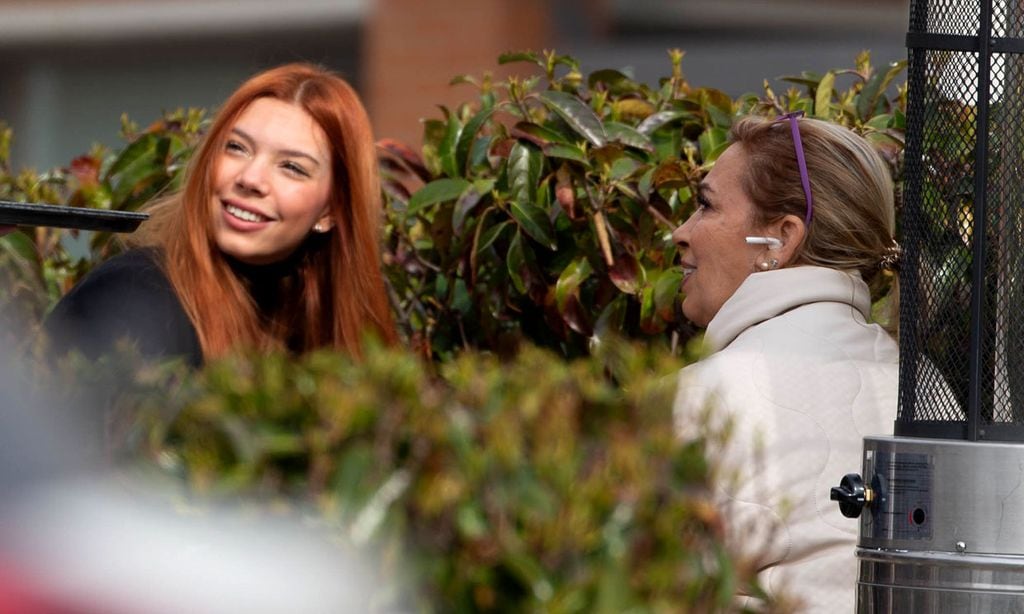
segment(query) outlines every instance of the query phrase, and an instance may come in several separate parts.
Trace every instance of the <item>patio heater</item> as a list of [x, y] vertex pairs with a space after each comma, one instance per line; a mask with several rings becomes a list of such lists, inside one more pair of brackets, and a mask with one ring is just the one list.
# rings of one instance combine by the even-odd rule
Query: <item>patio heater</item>
[[860, 518], [858, 612], [1024, 612], [1024, 37], [1024, 4], [1019, 0], [912, 0], [907, 44], [909, 51], [908, 102], [902, 230], [899, 409], [893, 437], [865, 438], [862, 474], [848, 474], [831, 493], [845, 515]]

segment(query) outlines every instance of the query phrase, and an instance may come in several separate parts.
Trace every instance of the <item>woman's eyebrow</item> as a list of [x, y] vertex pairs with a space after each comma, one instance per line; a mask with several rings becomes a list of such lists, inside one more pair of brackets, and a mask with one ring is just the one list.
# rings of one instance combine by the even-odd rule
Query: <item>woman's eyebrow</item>
[[698, 185], [698, 190], [702, 192], [714, 193], [715, 191], [713, 187], [709, 183], [705, 181], [701, 181]]
[[[320, 160], [315, 156], [304, 151], [292, 149], [283, 149], [281, 150], [277, 150], [277, 153], [289, 157], [300, 157], [308, 159], [315, 165], [319, 167], [321, 164]], [[255, 143], [255, 139], [241, 128], [233, 127], [231, 131], [249, 142], [250, 144]]]

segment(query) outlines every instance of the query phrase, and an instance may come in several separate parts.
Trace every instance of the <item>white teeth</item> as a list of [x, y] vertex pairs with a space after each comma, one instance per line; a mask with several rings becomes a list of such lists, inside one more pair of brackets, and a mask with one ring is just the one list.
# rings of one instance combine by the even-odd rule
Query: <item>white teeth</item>
[[226, 211], [231, 215], [242, 220], [250, 222], [260, 222], [268, 220], [264, 216], [245, 210], [230, 204], [226, 204], [225, 207]]
[[694, 273], [696, 269], [695, 267], [683, 267], [682, 271], [684, 276], [685, 277], [686, 277]]

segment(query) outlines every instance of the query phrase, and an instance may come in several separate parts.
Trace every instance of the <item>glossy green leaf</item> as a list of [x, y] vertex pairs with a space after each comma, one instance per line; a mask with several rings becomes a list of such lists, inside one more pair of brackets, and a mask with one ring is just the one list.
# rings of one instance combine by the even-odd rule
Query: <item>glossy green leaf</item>
[[683, 137], [682, 130], [674, 126], [666, 126], [656, 130], [650, 135], [655, 147], [655, 155], [657, 160], [661, 160], [680, 157], [683, 146]]
[[112, 187], [111, 196], [113, 207], [118, 209], [131, 208], [137, 204], [128, 200], [145, 194], [148, 188], [155, 188], [154, 183], [166, 178], [165, 163], [170, 141], [148, 133], [132, 144], [115, 160], [107, 174], [107, 180]]
[[494, 136], [484, 136], [474, 140], [469, 155], [467, 166], [471, 170], [481, 165], [486, 165], [488, 153], [494, 140]]
[[817, 85], [816, 90], [814, 110], [817, 117], [830, 118], [832, 105], [831, 103], [836, 76], [833, 71], [828, 71]]
[[713, 88], [701, 88], [694, 93], [694, 99], [698, 101], [700, 107], [708, 116], [712, 125], [718, 127], [726, 128], [730, 126], [732, 121], [733, 105], [732, 98], [723, 92]]
[[892, 119], [892, 114], [879, 114], [866, 121], [864, 125], [878, 131], [884, 131], [889, 125]]
[[460, 277], [455, 280], [452, 291], [450, 303], [453, 309], [465, 315], [471, 313], [473, 308], [472, 299], [466, 284], [465, 280]]
[[35, 245], [29, 236], [23, 232], [12, 232], [0, 239], [0, 247], [6, 252], [12, 253], [25, 262], [35, 261], [38, 257], [37, 251]]
[[526, 202], [531, 200], [539, 182], [544, 158], [542, 152], [533, 144], [518, 140], [513, 146], [509, 154], [507, 168], [509, 183], [509, 198], [514, 202]]
[[660, 321], [656, 316], [656, 309], [654, 288], [649, 285], [642, 287], [640, 295], [640, 328], [649, 334], [655, 333], [664, 328], [664, 323]]
[[510, 53], [504, 53], [498, 56], [498, 63], [502, 65], [510, 63], [521, 62], [527, 62], [535, 64], [541, 68], [545, 68], [546, 64], [544, 60], [539, 54], [532, 52], [512, 52]]
[[655, 148], [653, 143], [648, 136], [627, 125], [616, 122], [606, 122], [604, 126], [607, 137], [609, 141], [621, 143], [621, 144], [648, 152], [653, 153]]
[[481, 233], [476, 249], [477, 254], [483, 253], [506, 231], [514, 227], [513, 221], [506, 220], [489, 227]]
[[799, 76], [785, 76], [780, 78], [779, 81], [792, 83], [810, 88], [815, 87], [820, 81], [822, 77], [818, 73], [811, 71], [803, 71]]
[[540, 98], [548, 108], [552, 110], [568, 124], [576, 132], [596, 147], [601, 147], [606, 143], [606, 137], [602, 122], [590, 107], [578, 97], [562, 92], [548, 90], [540, 93]]
[[588, 259], [584, 256], [580, 256], [571, 262], [561, 273], [556, 283], [555, 290], [556, 304], [560, 310], [564, 309], [570, 297], [577, 295], [581, 284], [593, 273], [593, 269]]
[[457, 149], [463, 130], [463, 125], [456, 114], [452, 113], [449, 117], [446, 126], [446, 132], [439, 146], [438, 151], [442, 170], [448, 177], [461, 177], [464, 166], [459, 164], [457, 154]]
[[893, 112], [892, 128], [897, 130], [904, 131], [906, 130], [906, 115], [904, 111], [896, 107]]
[[516, 290], [521, 294], [526, 294], [526, 288], [525, 274], [527, 265], [525, 256], [522, 236], [522, 232], [516, 232], [510, 244], [506, 257], [506, 265], [511, 279]]
[[409, 201], [407, 210], [409, 214], [414, 214], [427, 206], [457, 199], [471, 184], [464, 179], [442, 178], [431, 182], [421, 188], [413, 194]]
[[565, 145], [557, 143], [546, 145], [543, 149], [544, 154], [549, 157], [570, 160], [589, 166], [589, 162], [585, 153], [580, 148], [573, 145]]
[[613, 162], [608, 177], [610, 180], [618, 182], [630, 178], [641, 166], [640, 162], [630, 157], [623, 156]]
[[513, 200], [510, 204], [510, 213], [519, 225], [521, 229], [538, 242], [552, 250], [556, 249], [557, 245], [551, 221], [546, 210], [539, 207], [530, 201], [520, 202]]
[[651, 193], [653, 185], [653, 179], [656, 167], [652, 167], [645, 171], [638, 182], [637, 187], [638, 192], [641, 198], [648, 199]]
[[903, 60], [889, 64], [888, 70], [876, 72], [864, 85], [858, 97], [856, 108], [858, 118], [865, 121], [873, 115], [880, 100], [884, 95], [885, 91], [896, 77], [906, 68], [907, 61]]
[[637, 131], [645, 135], [649, 136], [656, 130], [661, 127], [673, 122], [692, 115], [691, 113], [680, 110], [666, 110], [651, 115], [642, 121], [637, 127]]
[[602, 309], [598, 317], [594, 327], [595, 334], [601, 337], [611, 334], [618, 334], [622, 332], [625, 326], [626, 318], [629, 305], [628, 300], [628, 295], [624, 294], [620, 294]]
[[548, 126], [543, 126], [532, 122], [520, 121], [513, 126], [513, 137], [520, 133], [524, 133], [543, 143], [556, 143], [568, 145], [572, 145], [572, 139], [558, 131]]
[[661, 319], [667, 322], [673, 321], [675, 315], [677, 302], [681, 301], [681, 285], [683, 278], [682, 271], [677, 268], [670, 268], [661, 272], [654, 284], [654, 304], [656, 312]]
[[640, 86], [631, 78], [620, 71], [612, 69], [602, 69], [591, 73], [588, 79], [588, 85], [590, 89], [597, 89], [599, 85], [603, 85], [611, 94], [617, 96], [627, 92], [632, 92], [637, 90]]
[[701, 156], [704, 163], [713, 162], [728, 146], [728, 133], [725, 129], [717, 127], [712, 127], [705, 130], [698, 139]]
[[455, 204], [452, 217], [452, 227], [455, 233], [461, 233], [466, 218], [470, 213], [479, 203], [482, 197], [483, 193], [471, 185], [458, 197]]
[[455, 166], [459, 173], [466, 171], [470, 156], [470, 152], [475, 141], [477, 134], [482, 127], [491, 117], [496, 110], [492, 107], [486, 108], [476, 113], [464, 126], [458, 140], [455, 152]]
[[123, 173], [131, 167], [137, 166], [141, 163], [146, 164], [151, 164], [153, 155], [157, 146], [158, 136], [153, 134], [147, 134], [140, 137], [123, 150], [116, 158], [107, 172], [105, 180], [109, 181], [115, 176]]

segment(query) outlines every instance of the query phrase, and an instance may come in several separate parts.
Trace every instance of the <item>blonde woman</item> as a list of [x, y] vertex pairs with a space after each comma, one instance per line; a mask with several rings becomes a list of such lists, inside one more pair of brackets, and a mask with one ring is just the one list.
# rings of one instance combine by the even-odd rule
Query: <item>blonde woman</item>
[[872, 323], [868, 281], [895, 263], [893, 186], [885, 163], [864, 139], [841, 126], [793, 115], [773, 120], [747, 117], [732, 128], [730, 145], [700, 185], [697, 211], [672, 235], [682, 251], [684, 315], [705, 329], [705, 358], [681, 371], [676, 410], [681, 436], [688, 436], [704, 408], [733, 420], [734, 434], [717, 460], [723, 471], [721, 499], [734, 543], [749, 554], [765, 553], [760, 581], [769, 592], [781, 591], [800, 600], [809, 611], [853, 612], [855, 592], [857, 524], [841, 516], [828, 494], [835, 478], [860, 467], [863, 436], [891, 433], [897, 406], [898, 353], [895, 341], [881, 326]]

